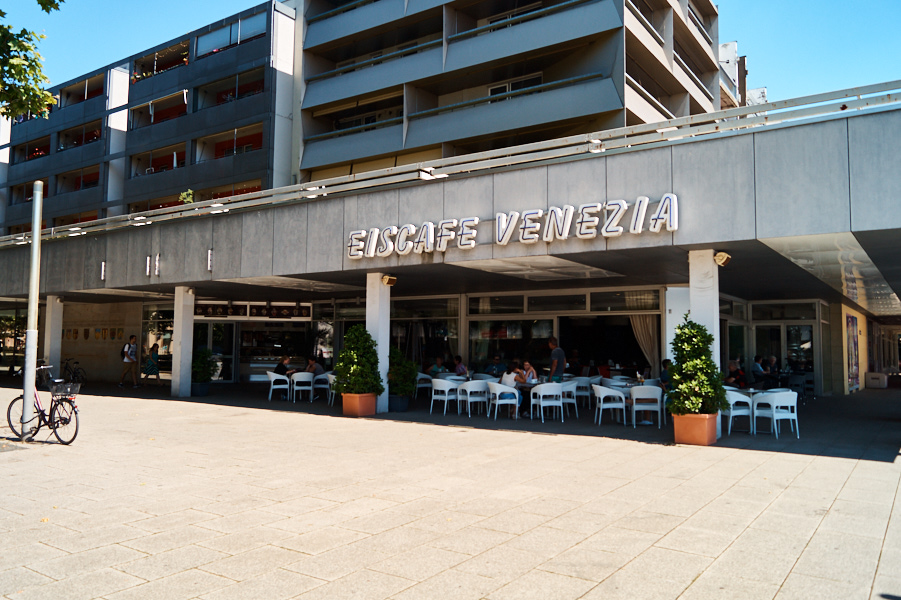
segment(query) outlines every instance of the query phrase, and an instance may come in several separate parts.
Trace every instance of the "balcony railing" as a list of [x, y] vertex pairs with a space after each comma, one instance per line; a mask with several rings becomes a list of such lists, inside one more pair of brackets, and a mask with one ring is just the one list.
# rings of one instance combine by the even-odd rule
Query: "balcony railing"
[[378, 129], [403, 123], [403, 116], [393, 118], [348, 128], [315, 135], [303, 138], [308, 142], [335, 138], [370, 130]]
[[641, 97], [655, 108], [660, 114], [669, 119], [675, 118], [675, 116], [656, 98], [647, 91], [640, 83], [627, 73], [626, 78], [627, 84], [635, 90]]
[[708, 44], [712, 45], [713, 41], [708, 32], [705, 26], [689, 3], [688, 10], [689, 20], [695, 25], [701, 35], [706, 41]]
[[648, 32], [658, 43], [661, 47], [665, 45], [665, 40], [661, 35], [640, 10], [635, 6], [631, 0], [626, 0], [626, 6], [633, 15], [644, 27]]
[[334, 9], [316, 15], [307, 19], [307, 23], [311, 24], [331, 17], [377, 1], [379, 0], [356, 0], [355, 2], [351, 2], [340, 6]]
[[511, 98], [524, 96], [548, 91], [569, 86], [586, 81], [605, 78], [602, 73], [593, 73], [543, 84], [495, 95], [482, 97], [475, 99], [409, 114], [409, 119], [420, 118], [450, 112], [479, 105], [493, 103]]
[[410, 55], [415, 54], [434, 47], [440, 47], [442, 44], [442, 40], [435, 40], [407, 48], [387, 54], [321, 73], [308, 78], [306, 82], [312, 82], [332, 77], [351, 72], [384, 62], [401, 58]]
[[567, 1], [556, 5], [526, 13], [507, 19], [448, 36], [448, 42], [457, 41], [482, 34], [543, 17], [548, 15], [567, 10], [575, 6], [595, 1], [596, 0], [567, 0]]
[[679, 54], [674, 52], [674, 57], [676, 62], [686, 73], [689, 77], [711, 102], [715, 99], [706, 86], [682, 58]]

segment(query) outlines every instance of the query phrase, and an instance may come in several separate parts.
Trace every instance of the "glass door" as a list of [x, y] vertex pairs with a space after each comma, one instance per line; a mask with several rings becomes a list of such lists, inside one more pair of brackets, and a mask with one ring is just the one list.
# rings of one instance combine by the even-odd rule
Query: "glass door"
[[214, 359], [217, 363], [217, 369], [212, 378], [212, 382], [235, 382], [234, 360], [235, 356], [235, 324], [230, 322], [194, 322], [194, 351], [207, 348], [212, 351]]

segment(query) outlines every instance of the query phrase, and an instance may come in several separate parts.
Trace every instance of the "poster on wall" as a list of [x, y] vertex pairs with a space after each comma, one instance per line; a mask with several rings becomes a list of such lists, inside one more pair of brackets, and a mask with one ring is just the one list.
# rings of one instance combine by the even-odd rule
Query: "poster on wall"
[[117, 328], [117, 339], [121, 341], [122, 340], [124, 340], [124, 328]]
[[76, 328], [72, 330], [72, 339], [74, 340], [78, 340], [79, 338], [79, 330]]
[[859, 389], [859, 359], [858, 336], [858, 320], [856, 316], [847, 315], [847, 345], [848, 367], [848, 385], [849, 391]]

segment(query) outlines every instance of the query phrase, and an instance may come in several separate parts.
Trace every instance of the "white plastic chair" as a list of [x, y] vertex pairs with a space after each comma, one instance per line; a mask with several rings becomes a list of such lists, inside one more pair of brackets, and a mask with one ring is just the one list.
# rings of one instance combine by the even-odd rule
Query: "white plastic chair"
[[754, 398], [754, 420], [761, 418], [771, 418], [771, 431], [778, 440], [779, 429], [777, 421], [782, 420], [789, 420], [792, 431], [796, 431], [797, 439], [799, 439], [799, 430], [797, 414], [797, 402], [798, 394], [792, 390], [785, 392], [773, 392], [759, 395]]
[[465, 401], [468, 415], [471, 419], [471, 408], [473, 403], [485, 403], [487, 411], [488, 403], [489, 385], [487, 381], [477, 381], [465, 382], [458, 386], [457, 390], [458, 402], [458, 415], [462, 407], [462, 403]]
[[627, 422], [626, 415], [627, 405], [625, 396], [621, 390], [606, 387], [599, 385], [593, 385], [592, 389], [596, 399], [596, 410], [595, 421], [599, 426], [601, 423], [603, 410], [623, 410], [623, 418], [622, 420], [624, 427]]
[[562, 383], [562, 402], [564, 406], [567, 406], [567, 415], [568, 413], [568, 405], [574, 405], [577, 420], [578, 418], [578, 381], [575, 379]]
[[546, 383], [535, 386], [532, 390], [531, 396], [533, 405], [537, 403], [541, 414], [542, 422], [544, 424], [544, 408], [560, 408], [561, 423], [564, 421], [563, 412], [563, 384], [559, 383]]
[[330, 385], [327, 372], [322, 374], [314, 377], [312, 385], [313, 391], [313, 395], [315, 396], [317, 390], [323, 390], [328, 398], [330, 391]]
[[495, 408], [495, 420], [497, 420], [498, 413], [500, 405], [513, 405], [515, 413], [514, 419], [518, 419], [518, 400], [519, 396], [516, 389], [512, 387], [503, 385], [499, 383], [488, 381], [488, 411], [487, 415], [490, 419], [490, 414], [492, 406]]
[[[458, 401], [457, 390], [457, 383], [441, 379], [432, 379], [432, 393], [430, 407], [430, 414], [432, 413], [433, 407], [435, 401], [444, 402], [444, 413], [446, 416], [447, 408], [448, 401]], [[459, 414], [459, 406], [458, 411]]]
[[328, 393], [328, 405], [333, 407], [336, 394], [335, 390], [336, 376], [332, 373], [327, 373], [326, 375], [328, 382], [329, 386]]
[[289, 393], [290, 387], [290, 383], [287, 377], [282, 375], [279, 375], [271, 371], [266, 371], [270, 382], [270, 387], [268, 399], [271, 402], [273, 391], [278, 390], [283, 390], [286, 395]]
[[630, 389], [630, 394], [632, 401], [632, 411], [633, 429], [636, 425], [636, 412], [654, 411], [658, 413], [658, 428], [662, 428], [662, 418], [663, 400], [662, 402], [663, 390], [658, 386], [635, 386]]
[[653, 378], [651, 379], [645, 379], [643, 385], [654, 386], [658, 386], [659, 388], [660, 382], [659, 378]]
[[737, 416], [748, 416], [750, 421], [752, 414], [751, 401], [749, 397], [735, 391], [726, 390], [726, 398], [729, 404], [729, 408], [722, 411], [723, 415], [728, 417], [728, 435], [731, 435], [733, 418]]
[[577, 399], [583, 399], [585, 404], [590, 409], [592, 394], [590, 378], [586, 377], [578, 377], [574, 380], [577, 384], [575, 395]]
[[421, 389], [427, 389], [431, 394], [432, 384], [432, 377], [427, 374], [423, 373], [418, 373], [417, 378], [416, 395], [418, 396]]
[[313, 373], [307, 372], [297, 372], [291, 375], [291, 397], [293, 402], [296, 402], [297, 395], [300, 394], [302, 401], [304, 393], [308, 394], [311, 404], [313, 401], [313, 381], [314, 377]]

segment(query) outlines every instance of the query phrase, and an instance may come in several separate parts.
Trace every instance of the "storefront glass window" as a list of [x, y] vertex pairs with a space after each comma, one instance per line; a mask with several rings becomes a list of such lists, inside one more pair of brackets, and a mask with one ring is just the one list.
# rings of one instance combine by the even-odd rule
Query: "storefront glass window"
[[142, 331], [141, 342], [143, 350], [142, 355], [146, 356], [153, 344], [159, 344], [159, 372], [164, 373], [171, 373], [172, 367], [171, 343], [174, 324], [174, 308], [170, 305], [144, 305], [143, 310]]
[[405, 357], [419, 365], [421, 371], [425, 371], [434, 363], [437, 356], [441, 356], [450, 369], [453, 364], [453, 356], [460, 354], [459, 333], [456, 319], [411, 319], [393, 321], [391, 327], [391, 345], [401, 350]]
[[459, 312], [459, 298], [438, 298], [436, 299], [424, 299], [406, 300], [400, 299], [392, 301], [391, 308], [391, 318], [420, 318], [449, 317], [454, 318], [458, 316]]
[[508, 320], [487, 320], [470, 322], [470, 366], [474, 373], [481, 371], [497, 354], [505, 364], [514, 359], [528, 359], [535, 362], [536, 367], [549, 363], [550, 350], [547, 345], [547, 340], [553, 333], [553, 319], [512, 319]]
[[530, 296], [528, 299], [528, 311], [533, 312], [546, 312], [550, 311], [555, 312], [582, 311], [586, 310], [586, 294], [575, 294], [573, 295], [547, 296]]
[[635, 291], [603, 292], [591, 292], [591, 311], [632, 311], [659, 310], [660, 302], [658, 290], [639, 290]]
[[803, 303], [765, 304], [754, 304], [752, 310], [753, 319], [757, 321], [782, 320], [804, 320], [816, 318], [816, 303], [807, 303]]
[[515, 296], [475, 297], [469, 298], [469, 315], [501, 314], [514, 313], [518, 314], [523, 312], [524, 304], [524, 296], [520, 295]]

